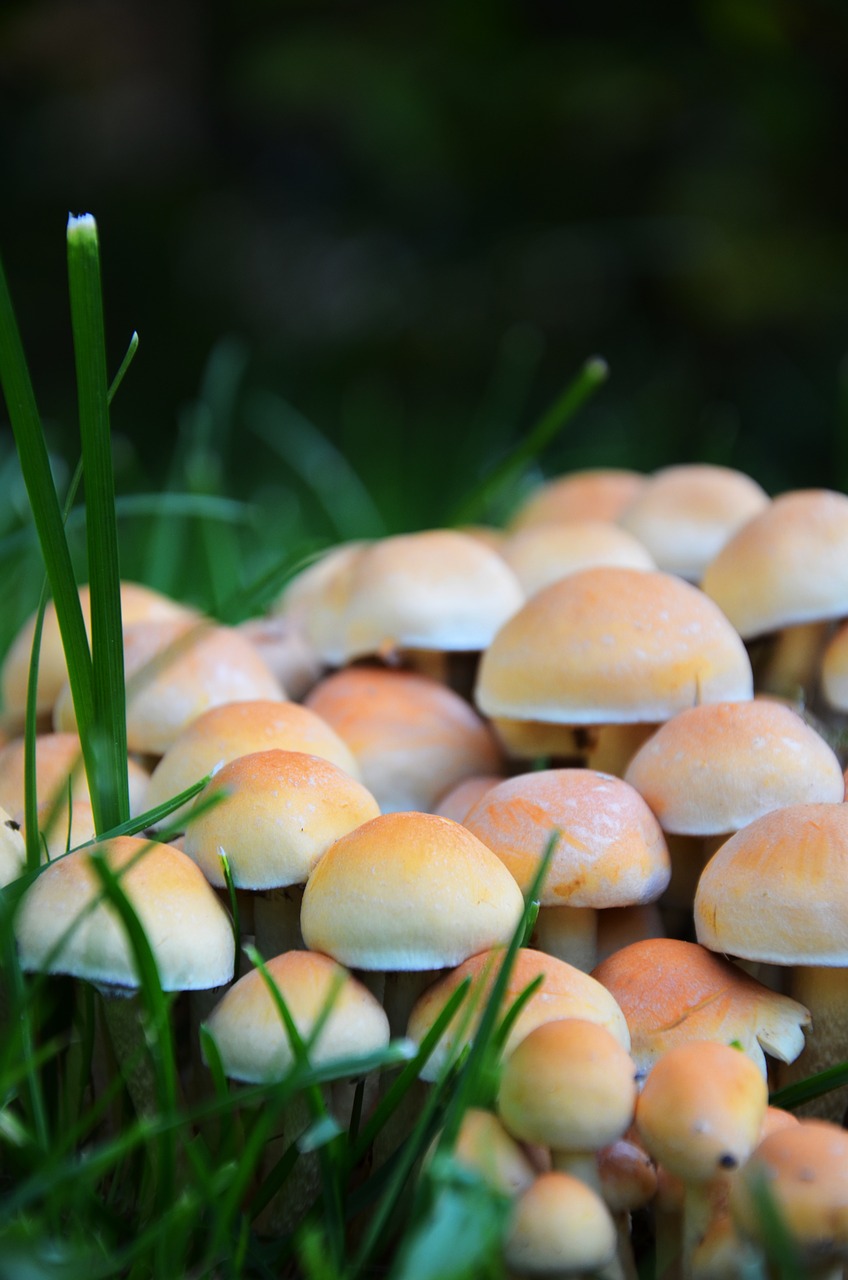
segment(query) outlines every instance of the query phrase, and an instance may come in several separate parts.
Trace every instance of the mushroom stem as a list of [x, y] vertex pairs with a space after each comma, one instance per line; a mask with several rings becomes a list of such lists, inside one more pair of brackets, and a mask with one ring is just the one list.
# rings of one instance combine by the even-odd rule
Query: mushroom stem
[[[778, 1076], [780, 1087], [806, 1079], [809, 1076], [848, 1059], [848, 970], [837, 967], [813, 966], [796, 966], [791, 977], [791, 995], [809, 1009], [812, 1019], [812, 1029], [807, 1035], [805, 1048], [793, 1063], [780, 1066]], [[848, 1086], [844, 1086], [797, 1108], [797, 1114], [806, 1118], [813, 1116], [841, 1123], [848, 1104]]]
[[554, 1169], [568, 1173], [579, 1179], [599, 1195], [603, 1196], [601, 1181], [599, 1173], [596, 1152], [580, 1152], [555, 1149], [552, 1153], [552, 1164]]
[[265, 960], [292, 950], [302, 950], [304, 946], [300, 926], [300, 914], [304, 885], [291, 885], [284, 888], [270, 890], [256, 894], [254, 905], [254, 927], [256, 948]]
[[755, 655], [752, 661], [757, 690], [790, 698], [801, 704], [809, 704], [814, 699], [821, 663], [821, 654], [833, 628], [831, 622], [812, 622], [786, 627], [773, 634], [760, 655]]
[[540, 909], [536, 927], [534, 946], [586, 973], [590, 973], [597, 963], [597, 913], [596, 908], [563, 906], [544, 906]]

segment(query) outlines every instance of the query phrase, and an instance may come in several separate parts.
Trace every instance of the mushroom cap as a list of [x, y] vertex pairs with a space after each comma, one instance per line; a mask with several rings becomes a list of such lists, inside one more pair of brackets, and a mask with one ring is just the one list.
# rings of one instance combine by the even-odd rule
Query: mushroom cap
[[225, 886], [220, 854], [226, 853], [235, 887], [256, 890], [303, 884], [331, 844], [381, 812], [371, 792], [333, 763], [314, 755], [273, 749], [238, 757], [222, 766], [197, 798], [196, 806], [217, 796], [219, 801], [194, 818], [189, 813], [184, 848], [214, 886]]
[[[50, 713], [68, 678], [67, 668], [55, 604], [51, 599], [45, 609], [39, 657], [36, 703], [38, 713]], [[5, 711], [23, 719], [26, 709], [27, 683], [37, 611], [25, 621], [14, 639], [0, 669], [0, 687]], [[123, 581], [120, 586], [122, 621], [124, 627], [143, 619], [193, 617], [197, 614], [193, 609], [169, 598], [151, 588], [133, 582]], [[78, 590], [84, 623], [89, 636], [91, 631], [90, 608], [90, 591], [88, 585], [81, 585]]]
[[707, 836], [733, 832], [774, 809], [797, 803], [842, 802], [846, 789], [839, 760], [827, 742], [792, 709], [776, 701], [757, 699], [749, 702], [714, 703], [685, 709], [659, 727], [631, 760], [624, 777], [645, 798], [666, 832], [684, 835]]
[[647, 480], [646, 476], [631, 470], [610, 468], [591, 468], [576, 471], [550, 479], [532, 492], [514, 514], [509, 527], [512, 532], [540, 525], [587, 519], [614, 522], [625, 508], [632, 502]]
[[505, 779], [501, 774], [483, 774], [470, 776], [452, 787], [440, 797], [433, 811], [442, 816], [464, 824], [464, 819], [481, 798], [494, 786]]
[[539, 1176], [518, 1199], [505, 1245], [505, 1261], [511, 1273], [519, 1275], [560, 1277], [569, 1274], [580, 1275], [597, 1272], [614, 1258], [616, 1247], [616, 1231], [612, 1218], [599, 1195], [579, 1179], [558, 1170]]
[[523, 774], [503, 781], [488, 791], [466, 816], [463, 824], [497, 854], [526, 893], [532, 883], [553, 828], [559, 833], [541, 895], [542, 905], [603, 908], [656, 900], [667, 886], [670, 876], [670, 858], [658, 821], [637, 791], [620, 779], [588, 769], [554, 769]]
[[[310, 1040], [327, 1008], [331, 1009], [309, 1049], [309, 1060], [314, 1066], [379, 1050], [389, 1043], [389, 1023], [383, 1008], [369, 990], [338, 963], [325, 955], [304, 951], [288, 951], [266, 962], [267, 977], [275, 984], [302, 1039]], [[295, 1062], [294, 1053], [275, 1000], [261, 971], [251, 970], [230, 987], [204, 1024], [220, 1052], [224, 1071], [230, 1079], [254, 1083], [282, 1080]]]
[[[89, 800], [89, 787], [83, 764], [80, 740], [76, 733], [45, 733], [36, 735], [36, 788], [39, 804], [62, 804], [66, 802], [70, 780], [73, 800]], [[25, 804], [25, 738], [19, 737], [11, 740], [0, 749], [0, 804], [16, 820], [22, 820]], [[144, 811], [150, 775], [131, 757], [128, 762], [130, 813], [134, 816]]]
[[93, 850], [100, 852], [113, 872], [122, 872], [119, 883], [141, 923], [154, 956], [163, 990], [203, 989], [223, 985], [233, 977], [234, 945], [230, 919], [214, 892], [192, 860], [170, 846], [131, 837], [121, 837], [75, 851], [47, 865], [24, 894], [14, 923], [22, 969], [64, 973], [102, 985], [133, 988], [139, 986], [132, 949], [120, 918], [101, 895], [99, 878], [91, 863]]
[[508, 941], [517, 927], [525, 905], [516, 882], [496, 856], [463, 826], [436, 815], [412, 812], [381, 815], [338, 840], [322, 857], [307, 883], [302, 903], [301, 925], [304, 941], [310, 949], [322, 951], [355, 968], [371, 970], [427, 970], [456, 965], [475, 953]]
[[516, 575], [524, 593], [528, 598], [544, 587], [571, 573], [594, 566], [609, 565], [645, 570], [657, 569], [656, 563], [644, 545], [624, 529], [605, 521], [594, 519], [543, 525], [520, 530], [508, 536], [499, 549], [501, 555]]
[[342, 598], [338, 603], [338, 634], [320, 635], [307, 617], [308, 635], [327, 662], [337, 665], [364, 656], [404, 649], [447, 651], [479, 651], [486, 647], [496, 631], [523, 603], [523, 594], [516, 578], [500, 556], [478, 539], [452, 530], [440, 529], [388, 537], [364, 547], [353, 560], [339, 589]]
[[745, 646], [719, 609], [700, 590], [669, 574], [603, 567], [572, 574], [537, 593], [500, 629], [482, 658], [474, 697], [484, 714], [512, 719], [581, 724], [620, 722], [659, 722], [698, 702], [749, 700], [754, 686]]
[[646, 1206], [656, 1194], [658, 1182], [657, 1167], [640, 1142], [634, 1125], [625, 1135], [599, 1151], [597, 1159], [599, 1180], [604, 1201], [613, 1213], [629, 1213]]
[[797, 490], [777, 496], [762, 512], [737, 531], [708, 566], [702, 580], [703, 591], [717, 603], [740, 634], [746, 639], [797, 624], [838, 618], [848, 613], [848, 496], [829, 490]]
[[24, 871], [26, 864], [26, 848], [18, 825], [4, 809], [0, 806], [0, 888], [12, 882]]
[[[254, 752], [276, 748], [307, 753], [328, 759], [358, 780], [359, 772], [353, 754], [334, 730], [315, 713], [293, 702], [259, 699], [233, 702], [208, 710], [186, 727], [157, 764], [150, 779], [147, 801], [151, 808], [160, 805], [234, 758]], [[187, 816], [191, 807], [187, 803], [165, 820], [169, 825]]]
[[848, 966], [848, 804], [790, 805], [759, 818], [727, 840], [710, 859], [701, 875], [695, 896], [694, 913], [698, 942], [714, 951], [768, 963], [832, 966]]
[[464, 699], [445, 685], [416, 673], [380, 668], [350, 667], [324, 678], [304, 702], [340, 735], [356, 758], [363, 781], [376, 798], [383, 812], [408, 810], [429, 811], [447, 789], [472, 774], [498, 772], [503, 757], [493, 731]]
[[549, 1021], [533, 1029], [506, 1059], [502, 1071], [498, 1095], [498, 1113], [507, 1130], [519, 1139], [568, 1152], [594, 1152], [622, 1137], [633, 1120], [637, 1093], [634, 1060], [609, 1031], [593, 1022], [576, 1017]]
[[74, 798], [69, 809], [67, 803], [55, 807], [47, 803], [38, 804], [38, 826], [42, 844], [42, 861], [50, 861], [81, 845], [96, 840], [95, 816], [89, 799]]
[[636, 1125], [642, 1141], [655, 1160], [688, 1184], [705, 1183], [745, 1162], [756, 1144], [768, 1100], [768, 1086], [761, 1072], [745, 1054], [725, 1044], [694, 1041], [671, 1048], [654, 1065], [645, 1082], [636, 1106]]
[[658, 938], [634, 942], [606, 958], [591, 974], [612, 993], [626, 1018], [631, 1037], [631, 1052], [643, 1076], [668, 1049], [689, 1041], [737, 1042], [765, 1075], [764, 1050], [785, 1062], [794, 1061], [804, 1047], [804, 1028], [810, 1024], [810, 1015], [803, 1005], [764, 986], [736, 966], [699, 945], [676, 939]]
[[[185, 617], [135, 623], [124, 629], [124, 659], [127, 682], [127, 742], [130, 750], [160, 756], [196, 718], [210, 708], [238, 700], [285, 698], [284, 690], [253, 644], [237, 629]], [[54, 726], [61, 731], [77, 728], [69, 686], [65, 686], [54, 708]]]
[[762, 1179], [783, 1222], [805, 1263], [823, 1263], [829, 1258], [844, 1258], [848, 1252], [848, 1132], [828, 1121], [808, 1119], [770, 1134], [761, 1141], [734, 1183], [729, 1199], [734, 1221], [744, 1234], [762, 1241], [766, 1226], [758, 1212], [754, 1189]]
[[[543, 977], [542, 985], [524, 1004], [510, 1029], [504, 1052], [509, 1055], [533, 1029], [545, 1022], [563, 1018], [581, 1018], [606, 1027], [625, 1049], [629, 1049], [630, 1037], [625, 1019], [613, 996], [597, 981], [568, 963], [534, 949], [520, 948], [510, 971], [502, 1005], [504, 1014], [536, 978]], [[502, 950], [491, 950], [472, 957], [430, 986], [413, 1006], [408, 1025], [408, 1034], [417, 1044], [422, 1041], [457, 988], [467, 979], [472, 983], [469, 993], [448, 1026], [421, 1074], [424, 1080], [435, 1080], [451, 1056], [473, 1037], [504, 957]]]
[[513, 1196], [525, 1190], [534, 1180], [536, 1172], [522, 1147], [507, 1131], [494, 1113], [470, 1106], [463, 1114], [453, 1153], [455, 1159], [461, 1166], [476, 1171], [488, 1186], [501, 1195]]
[[618, 523], [645, 546], [661, 570], [698, 582], [706, 568], [733, 534], [768, 505], [769, 497], [757, 483], [743, 472], [727, 467], [698, 463], [665, 467], [649, 476], [633, 500], [619, 516]]

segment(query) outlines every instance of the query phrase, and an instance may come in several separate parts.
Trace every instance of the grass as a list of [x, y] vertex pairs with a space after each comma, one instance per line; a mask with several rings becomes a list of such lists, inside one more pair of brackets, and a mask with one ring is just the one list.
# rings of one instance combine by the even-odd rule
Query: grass
[[[504, 1016], [500, 1003], [516, 951], [530, 931], [552, 840], [470, 1047], [447, 1064], [395, 1155], [374, 1168], [369, 1161], [375, 1140], [394, 1117], [468, 990], [460, 987], [419, 1047], [400, 1042], [365, 1058], [315, 1067], [278, 990], [273, 992], [296, 1059], [284, 1080], [234, 1091], [227, 1083], [213, 1040], [201, 1031], [209, 1088], [201, 1100], [184, 1091], [186, 997], [163, 991], [153, 953], [120, 880], [102, 857], [94, 857], [101, 895], [124, 922], [140, 986], [130, 1016], [138, 1019], [138, 1048], [119, 1065], [104, 1039], [102, 995], [72, 978], [22, 973], [13, 939], [15, 905], [40, 869], [34, 781], [35, 684], [39, 639], [37, 628], [29, 698], [28, 859], [26, 873], [0, 893], [0, 1280], [100, 1280], [109, 1277], [207, 1277], [236, 1280], [298, 1274], [313, 1280], [359, 1280], [378, 1273], [394, 1280], [462, 1280], [499, 1275], [507, 1216], [504, 1202], [452, 1155], [466, 1108], [491, 1102], [499, 1055], [517, 1005]], [[277, 518], [227, 496], [221, 466], [242, 386], [244, 354], [226, 343], [213, 354], [198, 400], [183, 416], [169, 493], [125, 502], [114, 494], [110, 410], [137, 347], [135, 334], [111, 384], [107, 373], [96, 224], [87, 216], [68, 226], [69, 289], [78, 386], [84, 507], [74, 505], [79, 472], [61, 503], [6, 281], [0, 262], [0, 374], [46, 578], [40, 608], [52, 596], [59, 618], [98, 836], [140, 833], [200, 790], [205, 780], [154, 812], [129, 820], [126, 767], [125, 694], [120, 608], [121, 520], [152, 512], [154, 523], [133, 551], [146, 581], [176, 595], [182, 563], [192, 566], [195, 602], [233, 622], [266, 605], [304, 558], [327, 540], [326, 527], [295, 528], [286, 512]], [[299, 475], [339, 537], [380, 536], [387, 522], [348, 464], [311, 425], [270, 393], [248, 397], [243, 410], [251, 432], [281, 450], [274, 424], [288, 423], [283, 462]], [[603, 361], [591, 360], [514, 453], [498, 462], [453, 511], [456, 523], [483, 519], [607, 375]], [[307, 1152], [318, 1155], [321, 1190], [301, 1227], [278, 1239], [261, 1238], [251, 1224], [262, 1209], [298, 1172]], [[323, 1102], [320, 1085], [377, 1071], [389, 1072], [381, 1102], [368, 1118], [355, 1105], [350, 1126], [341, 1129]], [[263, 1177], [259, 1163], [276, 1118], [297, 1094], [307, 1097], [311, 1118], [308, 1129]], [[8, 567], [33, 555], [33, 533], [25, 527], [4, 533], [0, 562]], [[85, 531], [85, 570], [92, 589], [91, 645], [86, 634], [77, 592], [79, 530]], [[134, 1104], [127, 1083], [142, 1060], [153, 1081], [153, 1105]], [[244, 556], [244, 538], [270, 527], [289, 548]], [[333, 501], [338, 484], [352, 497], [342, 509]]]

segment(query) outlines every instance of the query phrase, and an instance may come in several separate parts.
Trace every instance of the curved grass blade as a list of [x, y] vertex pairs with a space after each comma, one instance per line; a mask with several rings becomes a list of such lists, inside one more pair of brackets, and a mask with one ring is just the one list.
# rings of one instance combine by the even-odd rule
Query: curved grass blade
[[581, 407], [607, 379], [610, 368], [602, 358], [595, 357], [586, 361], [577, 375], [508, 456], [467, 495], [454, 512], [451, 523], [458, 525], [471, 523], [483, 516], [496, 496], [519, 476], [525, 466], [539, 456], [544, 449], [569, 422]]
[[770, 1105], [789, 1110], [799, 1106], [805, 1102], [813, 1100], [848, 1084], [848, 1061], [835, 1065], [813, 1075], [802, 1081], [795, 1082], [776, 1091], [770, 1095]]

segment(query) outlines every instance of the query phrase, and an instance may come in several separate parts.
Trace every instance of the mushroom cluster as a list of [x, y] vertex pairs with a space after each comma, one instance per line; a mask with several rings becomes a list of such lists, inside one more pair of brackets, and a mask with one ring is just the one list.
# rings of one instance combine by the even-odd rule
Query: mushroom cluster
[[[291, 582], [267, 618], [229, 629], [130, 583], [123, 588], [132, 810], [138, 814], [213, 774], [200, 796], [170, 816], [173, 841], [100, 842], [84, 824], [85, 787], [55, 620], [48, 611], [38, 686], [37, 794], [65, 840], [22, 896], [15, 924], [22, 965], [132, 992], [139, 980], [99, 868], [118, 876], [146, 933], [165, 989], [210, 989], [195, 1016], [235, 1089], [284, 1076], [294, 1060], [267, 983], [273, 984], [320, 1061], [384, 1047], [392, 1035], [420, 1044], [463, 983], [469, 990], [421, 1072], [423, 1093], [467, 1054], [507, 948], [526, 919], [524, 896], [549, 852], [534, 932], [518, 949], [501, 995], [508, 1014], [494, 1097], [465, 1113], [454, 1154], [510, 1201], [504, 1258], [511, 1275], [634, 1274], [630, 1216], [650, 1221], [656, 1255], [688, 1276], [738, 1276], [763, 1246], [757, 1186], [765, 1181], [803, 1258], [824, 1257], [805, 1178], [843, 1200], [828, 1221], [828, 1266], [846, 1254], [844, 1096], [826, 1094], [800, 1122], [768, 1108], [769, 1088], [848, 1059], [845, 972], [848, 959], [848, 810], [838, 740], [848, 702], [848, 497], [823, 490], [768, 497], [752, 479], [728, 468], [692, 464], [645, 475], [599, 470], [558, 477], [532, 495], [505, 530], [430, 530], [333, 548]], [[10, 741], [0, 755], [6, 881], [22, 873], [23, 746], [20, 733], [32, 621], [13, 644], [0, 672]], [[305, 1166], [298, 1204], [270, 1203], [256, 1225], [268, 1232], [290, 1229], [315, 1196]], [[290, 1141], [309, 1121], [294, 1109], [272, 1141]], [[241, 954], [234, 953], [228, 881], [238, 908]], [[347, 1124], [350, 1096], [339, 1088], [328, 1102]], [[375, 1104], [386, 1084], [373, 1079], [362, 1096]]]

